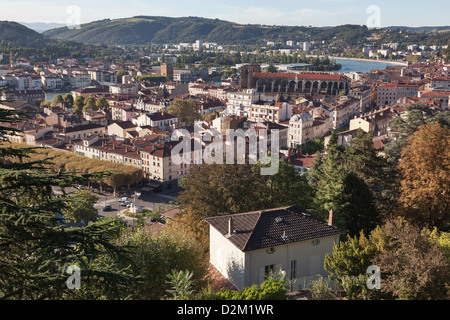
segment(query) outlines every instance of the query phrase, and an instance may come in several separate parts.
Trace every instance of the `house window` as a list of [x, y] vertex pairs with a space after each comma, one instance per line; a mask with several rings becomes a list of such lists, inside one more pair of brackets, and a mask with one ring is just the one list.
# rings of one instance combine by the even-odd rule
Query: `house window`
[[266, 266], [265, 267], [265, 274], [266, 276], [269, 275], [269, 274], [274, 272], [275, 270], [276, 265], [268, 265]]
[[290, 266], [290, 278], [291, 280], [297, 278], [297, 260], [292, 260]]

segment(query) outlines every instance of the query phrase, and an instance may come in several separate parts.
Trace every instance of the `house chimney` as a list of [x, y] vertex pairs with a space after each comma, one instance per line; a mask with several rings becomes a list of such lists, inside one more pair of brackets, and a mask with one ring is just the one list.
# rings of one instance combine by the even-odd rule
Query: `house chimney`
[[334, 212], [332, 208], [329, 212], [329, 219], [328, 224], [329, 226], [333, 226], [334, 224]]
[[233, 219], [231, 216], [228, 221], [228, 236], [229, 236], [233, 235], [234, 231], [233, 228], [234, 230], [234, 226]]

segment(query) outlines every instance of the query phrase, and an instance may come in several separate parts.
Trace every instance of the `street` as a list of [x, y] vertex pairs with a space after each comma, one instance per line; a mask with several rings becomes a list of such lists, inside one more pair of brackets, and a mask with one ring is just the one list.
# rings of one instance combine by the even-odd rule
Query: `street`
[[[127, 197], [130, 202], [134, 201], [133, 197], [134, 191], [130, 191], [125, 194], [123, 193], [117, 193], [115, 198], [112, 193], [103, 192], [102, 194], [95, 192], [92, 193], [99, 198], [98, 202], [93, 207], [98, 210], [98, 215], [104, 217], [122, 218], [125, 221], [131, 226], [135, 226], [136, 219], [124, 216], [123, 212], [129, 208], [121, 205], [120, 201], [123, 197]], [[142, 192], [139, 198], [136, 198], [136, 205], [147, 209], [154, 210], [160, 208], [164, 209], [165, 208], [169, 209], [171, 206], [170, 202], [175, 201], [177, 194], [172, 195], [168, 195]], [[56, 195], [61, 194], [60, 188], [54, 187], [53, 190]], [[66, 193], [78, 191], [74, 188], [67, 188]], [[108, 211], [102, 211], [102, 208], [108, 205], [112, 208]]]

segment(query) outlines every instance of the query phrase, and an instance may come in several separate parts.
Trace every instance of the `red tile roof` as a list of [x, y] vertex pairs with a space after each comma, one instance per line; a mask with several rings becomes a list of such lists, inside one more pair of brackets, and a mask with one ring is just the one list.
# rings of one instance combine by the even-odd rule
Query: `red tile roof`
[[237, 291], [237, 290], [230, 281], [223, 276], [214, 266], [210, 264], [209, 266], [207, 279], [210, 283], [211, 291], [214, 294], [220, 291], [225, 290], [230, 290]]
[[307, 80], [336, 80], [334, 81], [349, 80], [343, 76], [338, 74], [322, 73], [267, 73], [255, 73], [252, 75], [256, 78], [282, 78], [296, 80], [294, 79]]

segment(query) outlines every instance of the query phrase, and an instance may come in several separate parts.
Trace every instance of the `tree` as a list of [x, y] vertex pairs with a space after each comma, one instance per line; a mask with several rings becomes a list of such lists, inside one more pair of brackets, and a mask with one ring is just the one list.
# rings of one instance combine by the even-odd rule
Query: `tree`
[[265, 185], [260, 197], [261, 206], [274, 208], [293, 205], [298, 205], [307, 210], [312, 209], [313, 197], [313, 193], [308, 183], [306, 176], [297, 174], [294, 167], [283, 160], [279, 160], [279, 169], [277, 174], [263, 178], [263, 182], [265, 179]]
[[[50, 300], [90, 297], [109, 299], [119, 298], [116, 293], [124, 289], [136, 280], [126, 269], [120, 269], [100, 262], [109, 259], [114, 262], [120, 261], [124, 265], [128, 265], [124, 256], [125, 248], [113, 244], [113, 239], [118, 236], [121, 227], [112, 220], [93, 223], [85, 228], [68, 228], [55, 213], [66, 210], [70, 199], [64, 195], [58, 198], [52, 195], [52, 186], [72, 186], [89, 180], [88, 176], [77, 176], [65, 173], [52, 173], [46, 166], [51, 163], [51, 159], [30, 161], [29, 157], [37, 148], [12, 148], [1, 141], [0, 160], [0, 295], [0, 299], [37, 300], [45, 299]], [[70, 291], [65, 283], [68, 279], [67, 266], [79, 266], [82, 271], [81, 291]], [[18, 121], [18, 113], [0, 111], [0, 123]], [[18, 131], [0, 126], [0, 139], [5, 140], [5, 134]]]
[[450, 111], [438, 112], [434, 112], [421, 103], [406, 106], [406, 111], [405, 116], [398, 116], [393, 118], [390, 125], [392, 129], [391, 135], [395, 139], [384, 147], [383, 151], [386, 165], [384, 167], [385, 175], [383, 187], [381, 193], [384, 200], [381, 204], [384, 207], [379, 206], [384, 214], [392, 212], [397, 209], [400, 190], [400, 183], [401, 179], [398, 167], [400, 161], [402, 157], [402, 151], [408, 144], [408, 140], [420, 127], [429, 123], [436, 122], [448, 128], [450, 125]]
[[348, 235], [346, 240], [336, 244], [331, 254], [326, 255], [324, 264], [324, 268], [330, 275], [330, 279], [338, 282], [347, 294], [346, 298], [351, 300], [359, 298], [368, 299], [381, 298], [381, 293], [377, 290], [368, 290], [367, 285], [368, 276], [367, 271], [370, 266], [374, 265], [374, 260], [379, 253], [384, 252], [388, 249], [387, 242], [387, 237], [382, 227], [376, 227], [367, 238], [362, 230], [358, 235], [353, 236]]
[[328, 214], [330, 210], [334, 211], [336, 218], [336, 226], [345, 230], [346, 216], [345, 208], [348, 206], [348, 197], [345, 191], [345, 181], [347, 173], [343, 164], [343, 150], [337, 143], [337, 137], [335, 133], [333, 133], [327, 148], [326, 154], [321, 162], [316, 162], [315, 164], [320, 166], [320, 168], [314, 168], [312, 172], [315, 175], [313, 187], [315, 192], [314, 197], [314, 202], [315, 212], [324, 219], [328, 219]]
[[86, 190], [82, 190], [69, 197], [69, 199], [67, 208], [62, 212], [67, 218], [72, 219], [78, 223], [84, 221], [85, 225], [88, 225], [89, 221], [94, 220], [98, 214], [98, 210], [94, 208], [94, 204], [99, 200], [99, 197], [92, 195], [90, 191]]
[[353, 236], [359, 234], [361, 229], [368, 233], [381, 222], [381, 217], [379, 207], [383, 201], [380, 190], [382, 190], [385, 175], [382, 158], [378, 157], [372, 141], [372, 136], [360, 130], [345, 149], [338, 145], [336, 133], [332, 133], [325, 155], [317, 158], [308, 174], [308, 180], [314, 191], [314, 211], [324, 219], [328, 218], [329, 211], [333, 209], [336, 219], [336, 226], [344, 230]]
[[213, 112], [215, 113], [210, 113], [203, 116], [203, 121], [210, 121], [214, 120], [219, 117], [219, 113], [217, 112]]
[[85, 99], [84, 103], [83, 112], [87, 110], [97, 110], [96, 102], [95, 102], [94, 98], [90, 97], [89, 97]]
[[132, 296], [142, 300], [155, 300], [162, 299], [167, 296], [167, 290], [172, 289], [172, 283], [167, 281], [167, 277], [171, 275], [174, 270], [183, 270], [184, 274], [189, 274], [190, 276], [184, 284], [189, 284], [189, 289], [193, 294], [198, 292], [204, 287], [207, 270], [208, 260], [205, 256], [205, 252], [183, 232], [163, 231], [159, 236], [155, 236], [143, 230], [136, 232], [131, 231], [124, 233], [119, 243], [127, 247], [131, 247], [129, 258], [133, 262], [130, 268], [135, 277], [141, 279], [140, 283], [131, 284], [127, 290]]
[[96, 109], [99, 110], [104, 110], [104, 109], [109, 107], [109, 105], [105, 97], [103, 97], [99, 98], [96, 102]]
[[[345, 183], [346, 192], [350, 197], [349, 201], [350, 205], [347, 209], [347, 225], [351, 234], [356, 234], [362, 229], [368, 233], [377, 225], [381, 222], [381, 216], [380, 212], [385, 206], [385, 200], [382, 195], [382, 191], [386, 180], [386, 175], [384, 169], [387, 165], [378, 154], [373, 143], [373, 137], [371, 133], [366, 133], [359, 129], [344, 152], [344, 165], [348, 174]], [[350, 225], [353, 225], [353, 229]], [[355, 227], [360, 229], [354, 229]]]
[[52, 101], [45, 100], [40, 102], [40, 107], [44, 107], [53, 105], [52, 104]]
[[382, 158], [377, 155], [377, 151], [374, 146], [372, 133], [367, 133], [362, 130], [358, 130], [351, 141], [349, 145], [345, 150], [345, 164], [347, 170], [351, 171], [365, 182], [374, 193], [376, 189], [380, 189], [380, 185], [384, 178], [382, 170], [383, 168]]
[[82, 96], [77, 96], [74, 101], [74, 111], [75, 113], [80, 114], [83, 112], [84, 104], [85, 106], [84, 97]]
[[399, 200], [402, 214], [406, 219], [421, 226], [436, 227], [439, 229], [448, 229], [450, 226], [450, 214], [449, 210], [450, 198], [450, 129], [437, 123], [431, 123], [420, 127], [409, 140], [409, 145], [402, 152], [402, 158], [398, 167], [401, 175]]
[[393, 118], [390, 125], [392, 129], [392, 136], [396, 139], [387, 145], [384, 150], [388, 163], [396, 166], [401, 158], [401, 152], [408, 144], [408, 138], [412, 135], [423, 125], [430, 123], [436, 122], [446, 127], [450, 126], [450, 111], [436, 112], [432, 111], [424, 105], [419, 103], [411, 104], [405, 107], [406, 111], [405, 116], [400, 117], [400, 116]]
[[351, 235], [355, 235], [362, 231], [368, 233], [374, 229], [381, 222], [381, 218], [376, 207], [374, 198], [372, 194], [372, 191], [364, 181], [351, 171], [346, 176], [344, 180], [344, 194], [348, 202], [345, 208], [345, 230]]
[[380, 247], [384, 247], [384, 240], [377, 241], [382, 244], [378, 246], [376, 241], [374, 241], [375, 238], [384, 239], [382, 229], [379, 227], [372, 232], [368, 239], [362, 230], [359, 234], [352, 237], [348, 234], [346, 240], [336, 244], [331, 254], [327, 254], [325, 258], [324, 268], [330, 274], [330, 278], [339, 282], [342, 282], [343, 278], [347, 276], [358, 276], [366, 273], [368, 267], [370, 266], [377, 253], [380, 251]]
[[57, 95], [56, 94], [52, 103], [53, 106], [57, 105], [56, 104], [64, 102], [62, 95], [58, 94]]
[[450, 261], [448, 253], [441, 245], [434, 240], [433, 233], [426, 229], [422, 229], [417, 226], [411, 224], [402, 219], [395, 219], [387, 223], [383, 228], [388, 240], [387, 245], [389, 249], [377, 253], [373, 263], [380, 267], [383, 277], [383, 284], [381, 287], [382, 292], [402, 300], [441, 300], [450, 298], [450, 291], [448, 285], [448, 281], [450, 278]]
[[171, 103], [167, 108], [167, 112], [177, 117], [180, 122], [184, 123], [189, 126], [193, 125], [195, 121], [201, 120], [201, 115], [199, 111], [199, 106], [197, 102], [192, 99], [186, 100], [175, 99]]
[[265, 72], [270, 73], [277, 73], [278, 71], [278, 70], [271, 62], [267, 68], [266, 68]]
[[74, 104], [74, 99], [72, 94], [68, 93], [64, 95], [63, 100], [63, 101], [72, 105]]
[[118, 78], [119, 83], [122, 83], [122, 80], [123, 76], [129, 75], [129, 72], [125, 70], [120, 70], [116, 72], [117, 80]]

